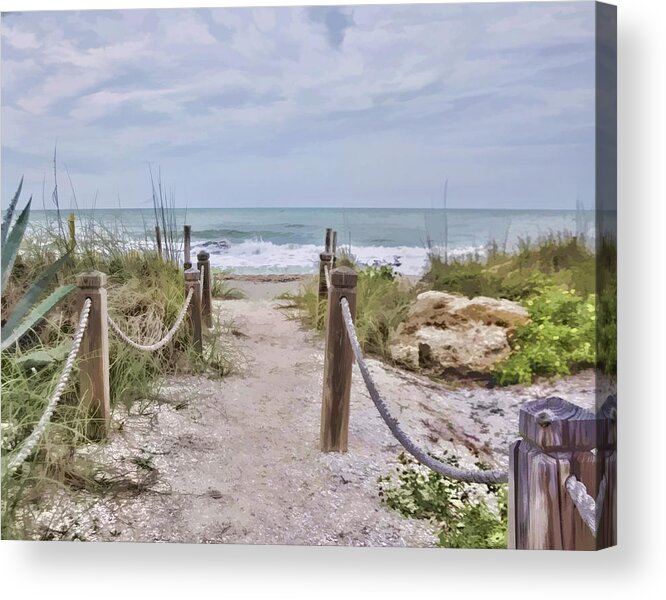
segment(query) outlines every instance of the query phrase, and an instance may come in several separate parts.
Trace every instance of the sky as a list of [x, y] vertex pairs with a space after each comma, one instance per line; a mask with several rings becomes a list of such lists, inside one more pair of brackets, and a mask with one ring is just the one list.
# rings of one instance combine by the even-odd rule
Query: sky
[[35, 196], [35, 208], [50, 207], [54, 184], [53, 155], [57, 148], [57, 180], [61, 206], [98, 207], [151, 207], [149, 165], [173, 193], [179, 206], [198, 207], [310, 206], [441, 207], [447, 178], [449, 208], [574, 208], [577, 196], [588, 208], [594, 205], [594, 2], [526, 3], [82, 11], [3, 13], [1, 27], [2, 205], [6, 206], [24, 174], [24, 194]]

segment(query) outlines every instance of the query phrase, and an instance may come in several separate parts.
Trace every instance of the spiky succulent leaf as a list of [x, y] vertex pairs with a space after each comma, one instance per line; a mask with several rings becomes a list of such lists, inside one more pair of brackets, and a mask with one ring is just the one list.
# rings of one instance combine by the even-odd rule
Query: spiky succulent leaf
[[2, 336], [1, 349], [4, 350], [12, 346], [52, 309], [77, 287], [74, 285], [67, 285], [58, 288], [55, 290], [29, 313], [25, 319], [11, 332], [7, 332], [7, 336], [5, 338], [5, 328], [2, 329]]
[[17, 203], [22, 189], [23, 181], [23, 177], [22, 177], [16, 192], [7, 209], [4, 216], [1, 228], [1, 240], [3, 245], [7, 237], [8, 230], [12, 220], [15, 209]]
[[28, 222], [32, 197], [31, 197], [26, 206], [21, 213], [6, 239], [2, 244], [1, 271], [1, 289], [4, 290], [15, 260], [26, 229]]
[[49, 266], [45, 269], [41, 273], [15, 307], [2, 329], [2, 338], [7, 337], [19, 323], [21, 323], [25, 316], [36, 303], [56, 276], [57, 273], [63, 265], [68, 259], [69, 255], [65, 255]]

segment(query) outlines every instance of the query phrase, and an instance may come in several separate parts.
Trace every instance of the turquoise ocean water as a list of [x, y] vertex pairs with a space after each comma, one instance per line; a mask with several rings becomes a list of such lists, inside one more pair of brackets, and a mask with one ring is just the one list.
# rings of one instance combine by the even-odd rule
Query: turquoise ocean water
[[[593, 236], [593, 212], [538, 210], [481, 210], [449, 209], [446, 216], [442, 209], [405, 209], [233, 208], [202, 208], [176, 210], [179, 232], [185, 222], [191, 225], [193, 250], [205, 249], [210, 252], [212, 264], [222, 268], [231, 268], [240, 273], [301, 273], [314, 272], [323, 245], [326, 226], [338, 231], [338, 246], [347, 246], [362, 264], [391, 263], [403, 274], [420, 274], [425, 266], [428, 246], [443, 248], [445, 237], [445, 222], [448, 221], [448, 252], [452, 256], [477, 252], [482, 256], [489, 241], [494, 239], [501, 246], [514, 247], [521, 238], [535, 238], [550, 232], [566, 231]], [[110, 229], [122, 227], [131, 242], [139, 245], [152, 244], [155, 219], [153, 209], [98, 209], [77, 211], [79, 222], [83, 223], [90, 218]], [[35, 211], [31, 218], [33, 226], [54, 226], [54, 212]]]

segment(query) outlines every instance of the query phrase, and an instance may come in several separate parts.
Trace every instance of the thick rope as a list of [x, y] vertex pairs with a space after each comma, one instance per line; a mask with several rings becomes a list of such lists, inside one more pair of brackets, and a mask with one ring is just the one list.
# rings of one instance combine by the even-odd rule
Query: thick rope
[[190, 288], [184, 304], [173, 326], [160, 341], [154, 343], [149, 345], [143, 345], [131, 339], [123, 332], [115, 321], [109, 316], [107, 316], [109, 325], [119, 338], [132, 347], [142, 351], [153, 352], [167, 345], [171, 340], [180, 327], [184, 319], [194, 293], [194, 288]]
[[499, 470], [464, 470], [442, 462], [432, 457], [411, 440], [401, 428], [397, 420], [391, 415], [385, 402], [378, 391], [365, 362], [357, 336], [347, 299], [343, 297], [341, 303], [343, 318], [350, 343], [363, 378], [372, 400], [384, 421], [394, 436], [406, 450], [422, 464], [448, 478], [474, 483], [499, 483], [508, 481], [508, 472]]
[[598, 495], [596, 500], [590, 496], [584, 483], [579, 481], [573, 474], [566, 479], [565, 486], [582, 519], [595, 537], [597, 536], [606, 489], [606, 477], [602, 478], [599, 487]]
[[62, 372], [45, 410], [37, 425], [31, 434], [27, 437], [18, 453], [9, 461], [8, 468], [10, 472], [15, 471], [30, 455], [41, 438], [51, 418], [68, 382], [75, 360], [79, 351], [83, 335], [87, 327], [92, 303], [91, 299], [87, 298], [84, 302], [79, 321], [73, 339], [72, 345], [67, 358]]
[[325, 280], [327, 289], [331, 289], [331, 282], [330, 273], [329, 269], [327, 265], [324, 265]]

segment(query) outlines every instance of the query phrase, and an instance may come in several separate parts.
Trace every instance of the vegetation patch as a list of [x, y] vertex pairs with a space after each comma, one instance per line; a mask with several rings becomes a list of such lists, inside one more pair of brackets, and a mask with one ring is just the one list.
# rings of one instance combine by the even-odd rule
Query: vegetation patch
[[[2, 289], [3, 327], [17, 313], [30, 295], [35, 281], [45, 282], [34, 301], [49, 298], [59, 289], [75, 289], [76, 274], [94, 270], [107, 273], [108, 313], [129, 337], [141, 343], [151, 343], [160, 339], [175, 321], [185, 300], [183, 275], [176, 258], [162, 258], [154, 251], [132, 249], [135, 245], [119, 223], [114, 229], [102, 227], [91, 215], [79, 221], [80, 236], [66, 235], [67, 228], [57, 211], [45, 228], [29, 228], [12, 265], [8, 266]], [[54, 485], [63, 485], [77, 446], [87, 442], [88, 416], [80, 409], [76, 366], [44, 435], [33, 453], [14, 474], [8, 472], [8, 464], [41, 417], [60, 376], [78, 319], [78, 303], [75, 291], [42, 311], [27, 330], [5, 348], [3, 343], [1, 393], [2, 449], [2, 538], [21, 538], [21, 525], [15, 517], [26, 504], [36, 500]], [[206, 369], [219, 376], [225, 375], [233, 368], [232, 359], [216, 340], [212, 340], [203, 359], [192, 355], [189, 329], [183, 326], [168, 345], [153, 354], [131, 348], [109, 332], [109, 374], [112, 406], [122, 402], [126, 406], [156, 398], [164, 376], [169, 373]], [[219, 334], [220, 326], [216, 325], [211, 337]], [[48, 282], [42, 275], [49, 272]], [[57, 264], [57, 271], [48, 267]], [[7, 337], [3, 328], [3, 342]]]
[[535, 241], [528, 239], [520, 240], [516, 252], [501, 251], [495, 242], [488, 244], [485, 259], [473, 254], [445, 261], [436, 253], [431, 253], [429, 268], [423, 279], [430, 289], [462, 294], [468, 297], [483, 296], [521, 301], [533, 295], [546, 284], [562, 286], [567, 289], [574, 289], [584, 298], [595, 291], [596, 262], [594, 253], [584, 240], [565, 233], [546, 235]]
[[[497, 385], [530, 384], [538, 376], [555, 377], [567, 375], [595, 364], [606, 373], [614, 373], [616, 362], [616, 279], [614, 275], [613, 244], [604, 253], [610, 275], [600, 298], [595, 295], [597, 284], [596, 255], [584, 240], [562, 233], [548, 235], [536, 241], [522, 240], [514, 253], [499, 250], [497, 244], [488, 244], [487, 259], [474, 254], [445, 261], [437, 254], [431, 254], [428, 270], [421, 281], [410, 289], [389, 265], [360, 267], [355, 257], [343, 250], [336, 265], [354, 267], [358, 273], [356, 327], [363, 351], [390, 361], [388, 341], [404, 319], [410, 304], [419, 292], [430, 290], [458, 293], [468, 297], [483, 296], [508, 299], [522, 304], [528, 311], [531, 321], [517, 329], [510, 341], [512, 354], [494, 370], [493, 377]], [[293, 307], [301, 309], [301, 317], [311, 327], [323, 330], [327, 302], [318, 298], [318, 280], [316, 276], [306, 283], [299, 294], [286, 297]], [[602, 320], [597, 327], [597, 314]]]
[[240, 289], [232, 286], [227, 279], [230, 273], [224, 270], [213, 268], [211, 271], [211, 293], [213, 298], [225, 300], [233, 300], [242, 299], [245, 297], [245, 293]]
[[[457, 293], [470, 297], [485, 296], [507, 299], [521, 303], [528, 311], [532, 322], [518, 327], [510, 342], [512, 354], [494, 370], [495, 384], [504, 385], [520, 383], [529, 384], [538, 376], [556, 377], [568, 375], [583, 368], [596, 366], [608, 375], [616, 373], [616, 252], [614, 243], [602, 243], [598, 257], [585, 240], [565, 233], [547, 235], [535, 241], [521, 240], [515, 253], [500, 251], [495, 243], [488, 245], [487, 261], [473, 255], [445, 262], [437, 255], [432, 255], [424, 283], [431, 289]], [[597, 297], [597, 287], [602, 290]]]
[[593, 366], [595, 362], [595, 295], [591, 294], [585, 299], [573, 289], [569, 290], [550, 284], [539, 289], [524, 302], [531, 318], [527, 324], [518, 326], [515, 334], [510, 341], [513, 353], [495, 369], [494, 376], [500, 385], [519, 383], [530, 384], [535, 376], [562, 376], [570, 374], [573, 370]]
[[[387, 506], [410, 518], [428, 520], [437, 526], [439, 546], [452, 548], [476, 548], [505, 549], [507, 545], [508, 517], [506, 484], [470, 484], [449, 479], [419, 464], [405, 454], [401, 452], [396, 474], [379, 477], [379, 495]], [[457, 465], [456, 457], [447, 457], [448, 462]]]
[[[337, 266], [353, 266], [358, 272], [356, 315], [356, 327], [359, 341], [364, 351], [388, 360], [390, 356], [388, 348], [389, 337], [403, 320], [411, 302], [415, 297], [415, 291], [409, 289], [391, 267], [386, 265], [361, 268], [348, 254], [338, 261]], [[285, 294], [280, 298], [289, 301], [289, 307], [300, 309], [300, 316], [307, 325], [320, 331], [325, 328], [326, 300], [320, 300], [318, 294], [318, 278], [314, 277], [303, 284], [300, 293], [295, 295]]]

